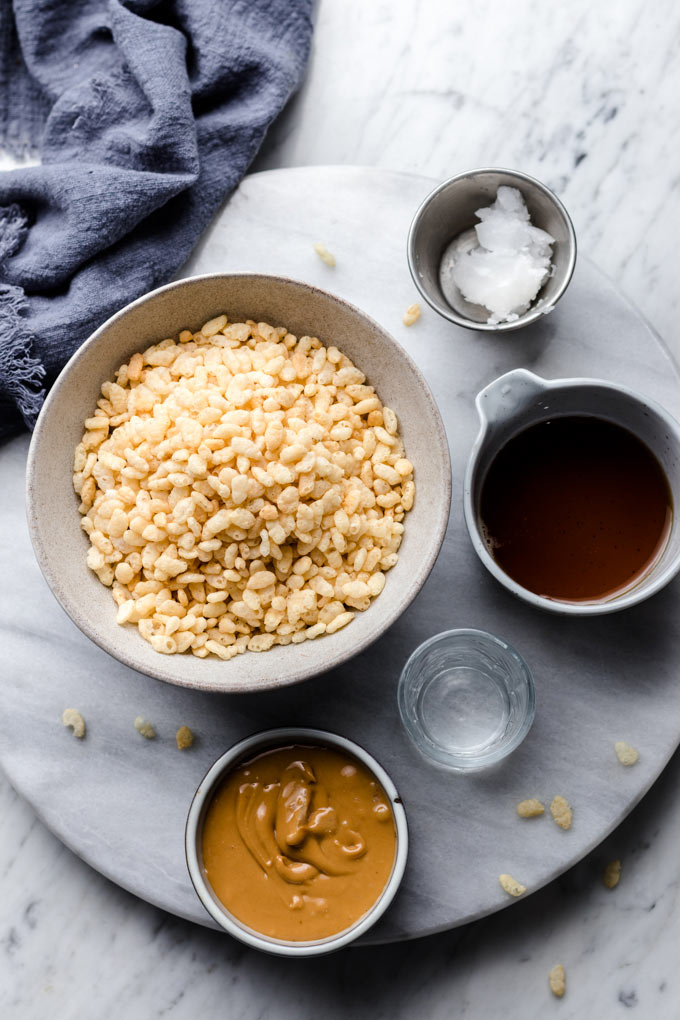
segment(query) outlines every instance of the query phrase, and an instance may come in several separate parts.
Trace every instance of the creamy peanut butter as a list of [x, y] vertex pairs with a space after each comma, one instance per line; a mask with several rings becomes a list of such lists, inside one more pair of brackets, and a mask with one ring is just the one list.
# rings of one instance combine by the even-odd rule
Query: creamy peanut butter
[[392, 809], [385, 791], [368, 768], [352, 756], [332, 748], [293, 745], [264, 752], [230, 772], [218, 788], [206, 812], [201, 841], [205, 876], [219, 899], [234, 916], [259, 933], [283, 940], [302, 941], [321, 939], [344, 931], [368, 912], [383, 891], [392, 871], [396, 850], [396, 830]]

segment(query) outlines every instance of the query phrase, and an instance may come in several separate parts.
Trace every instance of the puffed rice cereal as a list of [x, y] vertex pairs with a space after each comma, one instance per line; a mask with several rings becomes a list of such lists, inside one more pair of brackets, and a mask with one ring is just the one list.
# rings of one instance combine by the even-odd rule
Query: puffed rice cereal
[[396, 563], [406, 515], [414, 503], [413, 467], [405, 455], [395, 413], [383, 404], [360, 370], [335, 347], [255, 321], [231, 323], [221, 314], [194, 333], [187, 330], [135, 354], [107, 381], [75, 453], [73, 485], [81, 501], [82, 526], [91, 541], [86, 564], [112, 592], [120, 626], [130, 622], [161, 655], [189, 652], [202, 659], [212, 654], [226, 661], [247, 650], [259, 652], [337, 632], [367, 607], [385, 586], [385, 572]]
[[639, 756], [639, 754], [637, 750], [625, 741], [619, 741], [615, 743], [615, 752], [620, 763], [625, 766], [631, 766], [637, 763]]
[[318, 242], [313, 245], [315, 251], [324, 263], [330, 267], [335, 267], [336, 263], [336, 260], [333, 254], [321, 243]]
[[543, 805], [537, 798], [532, 798], [518, 803], [516, 809], [518, 815], [523, 818], [529, 818], [543, 815], [545, 810]]
[[519, 897], [525, 893], [527, 887], [522, 884], [508, 874], [503, 874], [499, 875], [499, 881], [505, 892], [514, 897]]
[[134, 728], [145, 738], [152, 741], [156, 736], [156, 732], [152, 724], [141, 716], [137, 716], [134, 721]]
[[553, 799], [550, 805], [550, 811], [554, 820], [558, 826], [564, 830], [570, 829], [572, 823], [573, 813], [572, 809], [567, 799], [560, 795], [556, 795]]
[[622, 866], [619, 858], [608, 863], [604, 869], [603, 880], [604, 884], [608, 889], [612, 889], [616, 887], [620, 881], [621, 869]]
[[177, 731], [176, 736], [176, 745], [179, 750], [184, 750], [189, 748], [193, 745], [194, 739], [194, 734], [188, 726], [182, 724]]
[[403, 324], [408, 327], [414, 324], [421, 316], [421, 309], [419, 303], [414, 303], [409, 305], [403, 317]]
[[564, 996], [566, 989], [566, 976], [564, 967], [558, 963], [549, 973], [549, 986], [552, 993], [555, 997], [560, 998]]

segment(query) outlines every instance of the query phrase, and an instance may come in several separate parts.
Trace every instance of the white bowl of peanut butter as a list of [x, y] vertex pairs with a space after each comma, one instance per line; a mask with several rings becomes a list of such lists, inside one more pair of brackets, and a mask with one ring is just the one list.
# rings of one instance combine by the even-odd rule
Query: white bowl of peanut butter
[[189, 810], [185, 836], [188, 871], [197, 893], [211, 917], [232, 936], [255, 948], [282, 956], [311, 956], [335, 951], [360, 937], [379, 919], [392, 901], [404, 873], [408, 849], [408, 835], [405, 811], [390, 777], [372, 756], [348, 738], [317, 729], [282, 728], [263, 732], [240, 741], [217, 760], [199, 786]]

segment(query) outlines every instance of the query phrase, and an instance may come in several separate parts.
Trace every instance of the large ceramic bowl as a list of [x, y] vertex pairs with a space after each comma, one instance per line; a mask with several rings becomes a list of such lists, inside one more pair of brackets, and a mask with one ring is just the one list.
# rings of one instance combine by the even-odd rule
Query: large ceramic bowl
[[[27, 512], [33, 546], [42, 571], [54, 595], [77, 626], [100, 647], [131, 668], [170, 683], [210, 691], [241, 692], [286, 686], [338, 666], [371, 644], [397, 619], [418, 593], [433, 566], [445, 534], [451, 493], [450, 461], [444, 427], [430, 391], [418, 369], [396, 341], [359, 309], [320, 289], [285, 278], [251, 274], [215, 275], [186, 279], [157, 290], [128, 305], [97, 330], [66, 365], [47, 398], [32, 438], [27, 469]], [[206, 320], [225, 311], [233, 322], [248, 318], [284, 326], [297, 335], [315, 335], [346, 353], [374, 385], [383, 402], [397, 412], [406, 451], [415, 468], [416, 502], [405, 521], [405, 532], [397, 565], [388, 572], [385, 589], [364, 613], [358, 613], [350, 625], [332, 635], [298, 645], [277, 646], [264, 653], [247, 652], [229, 661], [178, 654], [167, 656], [154, 651], [133, 626], [118, 626], [112, 594], [85, 565], [88, 541], [81, 529], [78, 502], [72, 488], [73, 453], [82, 435], [84, 420], [92, 414], [102, 383], [135, 352], [187, 328], [197, 330]]]

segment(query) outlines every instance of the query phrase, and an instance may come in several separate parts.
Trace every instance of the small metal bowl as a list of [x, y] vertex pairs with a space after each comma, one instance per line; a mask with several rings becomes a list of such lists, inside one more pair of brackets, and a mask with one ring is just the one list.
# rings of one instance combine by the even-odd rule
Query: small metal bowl
[[[359, 745], [342, 736], [322, 730], [296, 727], [274, 729], [258, 733], [242, 740], [233, 746], [215, 762], [199, 785], [189, 809], [185, 832], [185, 850], [188, 870], [197, 895], [212, 918], [227, 932], [247, 945], [274, 955], [293, 957], [306, 957], [330, 953], [352, 942], [374, 925], [392, 902], [403, 877], [408, 853], [408, 829], [404, 806], [390, 777], [376, 760]], [[306, 941], [294, 941], [273, 938], [250, 928], [229, 911], [216, 895], [206, 877], [201, 848], [203, 822], [212, 797], [221, 782], [229, 772], [243, 762], [266, 750], [299, 743], [333, 748], [356, 758], [375, 776], [387, 795], [392, 809], [396, 833], [395, 857], [391, 874], [383, 890], [369, 911], [350, 927], [323, 939]]]
[[[577, 245], [573, 225], [562, 203], [544, 184], [522, 172], [502, 169], [483, 168], [456, 175], [440, 185], [423, 201], [412, 222], [407, 243], [408, 263], [414, 282], [425, 300], [443, 317], [462, 327], [489, 332], [508, 332], [524, 327], [552, 311], [568, 286], [575, 266]], [[475, 214], [477, 209], [494, 204], [499, 186], [515, 187], [520, 191], [528, 208], [532, 224], [550, 233], [555, 239], [552, 251], [553, 272], [528, 310], [512, 322], [488, 323], [489, 311], [484, 306], [468, 303], [454, 286], [445, 297], [439, 278], [441, 259], [450, 242], [479, 222]]]

